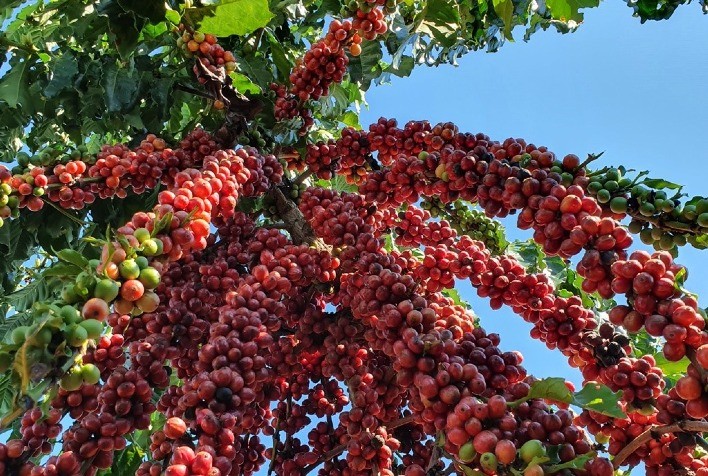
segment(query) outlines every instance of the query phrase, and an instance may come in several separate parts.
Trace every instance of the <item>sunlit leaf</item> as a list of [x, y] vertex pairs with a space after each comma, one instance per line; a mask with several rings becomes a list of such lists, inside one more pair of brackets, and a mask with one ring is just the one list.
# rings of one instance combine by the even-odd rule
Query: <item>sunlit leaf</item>
[[222, 37], [237, 35], [245, 35], [267, 25], [273, 16], [269, 9], [268, 0], [221, 0], [216, 6], [212, 6], [189, 9], [188, 12], [192, 10], [199, 14], [205, 15], [199, 24], [200, 30]]

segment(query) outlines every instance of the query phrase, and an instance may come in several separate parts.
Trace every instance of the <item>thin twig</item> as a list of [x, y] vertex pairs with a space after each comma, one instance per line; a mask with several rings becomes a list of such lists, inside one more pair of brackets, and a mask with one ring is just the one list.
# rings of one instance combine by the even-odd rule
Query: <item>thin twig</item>
[[702, 421], [689, 421], [683, 420], [670, 425], [654, 426], [646, 430], [621, 450], [613, 459], [613, 466], [618, 469], [626, 459], [640, 447], [658, 435], [683, 432], [694, 432], [699, 433], [708, 432], [708, 422]]
[[179, 90], [184, 92], [205, 98], [212, 100], [215, 100], [214, 96], [199, 90], [178, 83], [174, 83], [173, 89]]
[[347, 446], [345, 443], [336, 447], [322, 455], [316, 462], [302, 469], [301, 476], [304, 476], [317, 467], [321, 464], [334, 458], [344, 452]]
[[603, 155], [605, 151], [604, 151], [597, 154], [588, 154], [588, 158], [577, 166], [574, 170], [578, 170], [584, 168], [588, 165], [594, 161], [598, 159]]
[[[314, 463], [304, 468], [301, 473], [301, 476], [305, 476], [311, 471], [316, 468], [321, 464], [334, 458], [344, 452], [347, 446], [346, 444], [342, 444], [325, 453]], [[397, 420], [384, 426], [388, 429], [391, 430], [412, 422], [415, 420], [412, 414]]]
[[313, 174], [313, 170], [309, 169], [308, 170], [299, 175], [293, 182], [294, 185], [298, 186], [302, 183]]

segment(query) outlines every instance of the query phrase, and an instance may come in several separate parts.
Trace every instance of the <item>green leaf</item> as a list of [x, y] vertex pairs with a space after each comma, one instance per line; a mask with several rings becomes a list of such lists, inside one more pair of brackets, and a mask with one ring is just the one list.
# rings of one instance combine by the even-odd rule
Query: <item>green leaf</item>
[[136, 47], [140, 37], [140, 33], [147, 20], [146, 18], [137, 15], [133, 12], [124, 10], [118, 2], [114, 1], [101, 4], [99, 11], [101, 15], [105, 16], [108, 22], [109, 29], [113, 35], [116, 47], [121, 57], [126, 58], [130, 56]]
[[15, 407], [15, 403], [17, 396], [17, 386], [14, 380], [12, 372], [5, 372], [0, 378], [0, 416], [4, 416], [10, 412]]
[[514, 4], [512, 0], [493, 0], [494, 9], [497, 14], [504, 24], [504, 36], [509, 40], [513, 40], [512, 33], [513, 24]]
[[533, 240], [519, 241], [517, 240], [509, 245], [509, 251], [516, 255], [523, 266], [530, 272], [537, 272], [545, 269], [545, 255], [540, 247]]
[[181, 20], [181, 15], [177, 11], [170, 9], [169, 8], [166, 12], [165, 17], [168, 21], [175, 25], [179, 24]]
[[0, 101], [4, 101], [10, 108], [14, 108], [19, 104], [25, 105], [29, 101], [28, 97], [27, 82], [26, 76], [29, 64], [26, 59], [22, 59], [12, 67], [0, 80]]
[[677, 190], [682, 188], [682, 186], [678, 184], [662, 179], [647, 179], [641, 182], [645, 186], [657, 189], [664, 189]]
[[203, 18], [199, 24], [200, 30], [206, 33], [210, 33], [219, 37], [225, 37], [235, 35], [241, 36], [252, 32], [259, 28], [265, 27], [273, 17], [267, 0], [222, 0], [215, 6], [187, 9], [186, 13], [194, 12], [203, 15], [210, 15]]
[[143, 456], [145, 453], [145, 449], [136, 444], [131, 444], [116, 454], [110, 472], [102, 473], [106, 476], [131, 476], [136, 474], [138, 468], [143, 461]]
[[44, 90], [44, 95], [49, 99], [53, 98], [63, 91], [72, 87], [74, 80], [79, 72], [78, 63], [76, 59], [70, 52], [66, 52], [57, 60], [52, 63], [52, 75], [51, 79]]
[[395, 67], [393, 64], [389, 65], [384, 71], [384, 72], [392, 74], [398, 77], [409, 77], [415, 65], [415, 62], [413, 58], [409, 56], [403, 56]]
[[545, 399], [563, 403], [571, 403], [573, 400], [573, 393], [565, 386], [565, 379], [557, 377], [552, 377], [533, 382], [529, 391], [528, 398], [532, 399], [534, 398]]
[[65, 249], [56, 253], [57, 258], [62, 261], [73, 264], [80, 268], [86, 268], [89, 263], [88, 259], [78, 252], [74, 250], [70, 249]]
[[582, 8], [586, 8], [597, 7], [599, 4], [599, 0], [547, 0], [546, 4], [551, 13], [552, 18], [563, 22], [567, 22], [570, 20], [577, 22], [582, 22], [583, 18], [583, 14], [578, 11]]
[[626, 416], [617, 404], [621, 399], [621, 392], [612, 392], [610, 388], [605, 385], [594, 382], [588, 382], [580, 391], [573, 394], [572, 403], [573, 404], [582, 408], [616, 418], [623, 418]]
[[133, 72], [125, 68], [119, 68], [116, 63], [111, 63], [105, 66], [102, 79], [102, 85], [104, 89], [105, 102], [109, 112], [123, 112], [127, 111], [135, 100], [138, 90], [139, 83]]
[[240, 57], [236, 59], [240, 68], [249, 79], [259, 85], [263, 89], [267, 89], [268, 86], [274, 79], [271, 69], [271, 65], [262, 58], [255, 57], [253, 58], [246, 58]]
[[340, 122], [341, 122], [348, 126], [353, 127], [357, 129], [361, 129], [361, 126], [358, 114], [352, 111], [347, 111], [339, 118]]
[[0, 299], [0, 301], [8, 304], [18, 311], [23, 311], [30, 308], [36, 302], [49, 300], [53, 293], [59, 289], [61, 283], [57, 280], [46, 280], [42, 278], [36, 278], [20, 289]]
[[660, 368], [664, 374], [664, 378], [673, 384], [680, 378], [686, 374], [690, 361], [685, 357], [680, 360], [675, 362], [667, 360], [662, 351], [653, 353], [652, 354], [656, 362], [656, 366]]
[[233, 85], [236, 90], [241, 93], [251, 93], [256, 94], [261, 92], [262, 90], [259, 86], [251, 81], [246, 75], [236, 72], [232, 72], [230, 75], [233, 81]]
[[42, 274], [45, 277], [73, 277], [77, 276], [81, 271], [82, 273], [82, 268], [77, 266], [73, 264], [62, 263], [58, 263], [45, 270]]
[[425, 34], [434, 38], [443, 46], [449, 47], [454, 45], [459, 31], [461, 22], [459, 8], [456, 2], [448, 0], [429, 0], [423, 13], [423, 17], [419, 19], [418, 27], [415, 29], [419, 32]]
[[353, 184], [347, 183], [345, 178], [340, 175], [336, 175], [330, 180], [324, 180], [320, 179], [315, 182], [315, 186], [329, 188], [336, 191], [341, 192], [353, 193], [357, 192], [358, 188], [357, 186]]
[[289, 78], [290, 73], [293, 65], [281, 43], [277, 39], [274, 35], [268, 33], [268, 38], [270, 46], [272, 59], [278, 71], [279, 77], [281, 80]]
[[448, 289], [443, 289], [442, 292], [443, 295], [451, 299], [455, 305], [461, 306], [466, 309], [472, 309], [469, 303], [462, 299], [457, 289], [453, 288]]
[[362, 53], [357, 57], [350, 57], [349, 70], [351, 82], [361, 84], [362, 89], [366, 90], [370, 86], [371, 82], [379, 76], [382, 72], [381, 61], [383, 53], [379, 42], [369, 41], [371, 42], [364, 42], [362, 46]]
[[592, 459], [596, 456], [596, 452], [589, 452], [589, 453], [580, 455], [576, 457], [572, 460], [564, 463], [548, 466], [545, 470], [545, 474], [554, 474], [566, 469], [583, 469], [586, 463]]
[[18, 313], [6, 319], [0, 326], [0, 342], [8, 342], [8, 337], [13, 330], [18, 327], [30, 324], [34, 317], [32, 313], [28, 311]]
[[119, 5], [127, 12], [133, 12], [136, 16], [145, 18], [154, 23], [160, 22], [165, 19], [166, 11], [166, 3], [158, 0], [118, 0]]

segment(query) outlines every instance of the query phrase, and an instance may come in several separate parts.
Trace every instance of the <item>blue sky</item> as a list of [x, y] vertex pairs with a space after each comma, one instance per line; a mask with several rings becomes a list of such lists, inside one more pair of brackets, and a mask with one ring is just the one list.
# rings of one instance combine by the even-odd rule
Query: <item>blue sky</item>
[[[483, 132], [498, 140], [513, 136], [548, 147], [560, 156], [573, 152], [583, 158], [589, 153], [605, 152], [599, 163], [651, 171], [651, 175], [683, 184], [690, 195], [706, 194], [705, 184], [708, 179], [708, 149], [703, 145], [708, 131], [708, 16], [702, 15], [698, 4], [681, 7], [669, 21], [640, 24], [623, 2], [604, 2], [601, 7], [587, 11], [584, 24], [573, 34], [561, 35], [552, 31], [538, 32], [527, 42], [507, 43], [496, 53], [473, 52], [461, 59], [459, 67], [416, 68], [410, 78], [393, 78], [392, 85], [373, 88], [367, 95], [369, 109], [362, 112], [362, 124], [367, 125], [382, 116], [398, 118], [400, 124], [412, 119], [455, 122], [462, 131]], [[559, 352], [550, 350], [527, 335], [530, 326], [507, 310], [491, 311], [486, 300], [479, 299], [469, 285], [462, 285], [463, 295], [473, 306], [486, 330], [500, 333], [503, 349], [523, 351], [526, 368], [538, 377], [561, 376], [580, 384], [580, 374], [569, 367]], [[689, 267], [688, 289], [704, 296], [708, 295], [708, 252], [684, 246], [677, 261]], [[516, 230], [510, 221], [505, 221], [510, 238], [528, 239], [529, 232]], [[643, 247], [637, 237], [634, 247]]]
[[[708, 178], [708, 149], [702, 145], [708, 130], [708, 59], [704, 48], [708, 43], [708, 16], [702, 15], [698, 4], [681, 7], [669, 21], [640, 24], [623, 2], [607, 2], [586, 13], [585, 21], [575, 33], [563, 35], [551, 31], [539, 32], [528, 42], [507, 43], [496, 53], [475, 52], [462, 58], [459, 66], [417, 67], [409, 78], [394, 78], [391, 85], [372, 88], [367, 95], [368, 108], [362, 111], [362, 124], [366, 126], [382, 116], [398, 118], [400, 124], [412, 119], [455, 122], [462, 131], [483, 132], [498, 140], [513, 136], [548, 147], [560, 156], [573, 152], [583, 158], [589, 153], [606, 152], [598, 163], [651, 171], [651, 175], [684, 184], [688, 194], [706, 194], [705, 182]], [[486, 300], [478, 299], [469, 286], [463, 286], [464, 297], [471, 301], [485, 328], [501, 333], [503, 348], [522, 350], [527, 368], [538, 376], [563, 376], [579, 383], [579, 373], [569, 368], [560, 354], [527, 337], [529, 326], [509, 311], [491, 311]], [[708, 295], [708, 252], [684, 247], [677, 261], [690, 266], [687, 288], [701, 295]], [[511, 238], [528, 239], [531, 233], [518, 230], [507, 219], [507, 231]], [[637, 237], [635, 247], [643, 247]]]

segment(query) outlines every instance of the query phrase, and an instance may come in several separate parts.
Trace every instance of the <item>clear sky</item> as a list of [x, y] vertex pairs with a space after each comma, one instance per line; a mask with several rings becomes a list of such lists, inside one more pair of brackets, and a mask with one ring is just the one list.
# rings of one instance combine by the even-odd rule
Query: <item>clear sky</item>
[[[536, 33], [528, 43], [520, 42], [506, 44], [496, 53], [474, 52], [462, 58], [458, 67], [416, 68], [410, 78], [393, 78], [392, 85], [373, 88], [367, 95], [369, 109], [362, 112], [362, 124], [366, 126], [381, 116], [394, 117], [401, 123], [414, 119], [455, 122], [462, 131], [483, 132], [498, 140], [513, 136], [547, 147], [561, 156], [572, 152], [583, 158], [589, 153], [605, 152], [599, 163], [651, 171], [652, 176], [684, 184], [686, 193], [708, 195], [708, 150], [705, 146], [708, 126], [708, 16], [702, 15], [698, 4], [680, 7], [669, 21], [640, 24], [623, 1], [603, 2], [601, 7], [587, 11], [584, 24], [573, 34], [562, 35], [550, 31]], [[580, 374], [569, 367], [559, 352], [550, 350], [527, 335], [530, 326], [507, 310], [491, 311], [486, 300], [479, 299], [468, 284], [461, 288], [463, 295], [473, 306], [486, 330], [500, 333], [503, 349], [523, 351], [526, 368], [537, 377], [558, 376], [580, 383]], [[705, 307], [708, 294], [708, 252], [684, 247], [677, 261], [689, 267], [688, 289], [704, 297], [700, 302]], [[527, 240], [530, 232], [518, 231], [506, 220], [508, 236]], [[636, 237], [634, 247], [644, 247]]]

